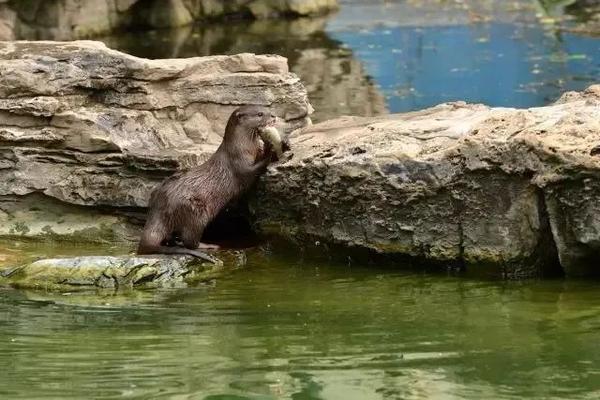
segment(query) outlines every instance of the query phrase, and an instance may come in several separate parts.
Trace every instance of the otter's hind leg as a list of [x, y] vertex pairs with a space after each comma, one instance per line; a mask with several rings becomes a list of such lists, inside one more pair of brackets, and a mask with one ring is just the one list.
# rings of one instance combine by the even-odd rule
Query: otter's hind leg
[[186, 248], [195, 250], [200, 249], [210, 249], [215, 250], [221, 248], [217, 245], [211, 244], [201, 242], [201, 238], [203, 233], [203, 229], [198, 224], [193, 226], [187, 226], [183, 229], [182, 234], [182, 238], [183, 244]]
[[151, 216], [145, 225], [138, 248], [137, 253], [141, 255], [152, 254], [174, 254], [190, 255], [210, 262], [218, 265], [218, 260], [196, 249], [191, 249], [177, 246], [171, 247], [163, 245], [164, 241], [174, 240], [171, 228], [165, 225], [164, 222], [155, 216]]
[[168, 229], [160, 219], [154, 215], [151, 215], [148, 219], [144, 227], [138, 247], [137, 252], [139, 254], [151, 254], [160, 252], [159, 250], [162, 246], [163, 241], [167, 239]]

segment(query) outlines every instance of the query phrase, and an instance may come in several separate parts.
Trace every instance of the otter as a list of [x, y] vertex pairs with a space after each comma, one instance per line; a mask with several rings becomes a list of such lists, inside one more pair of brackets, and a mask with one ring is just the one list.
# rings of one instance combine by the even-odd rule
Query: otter
[[228, 120], [222, 142], [214, 154], [204, 163], [187, 171], [176, 173], [165, 180], [153, 190], [150, 197], [148, 217], [137, 249], [138, 254], [188, 254], [212, 262], [217, 262], [199, 249], [215, 249], [219, 246], [202, 243], [201, 239], [205, 228], [226, 205], [249, 189], [261, 174], [265, 172], [272, 157], [271, 145], [262, 141], [259, 132], [263, 129], [275, 124], [276, 118], [268, 108], [260, 106], [244, 106], [235, 110]]

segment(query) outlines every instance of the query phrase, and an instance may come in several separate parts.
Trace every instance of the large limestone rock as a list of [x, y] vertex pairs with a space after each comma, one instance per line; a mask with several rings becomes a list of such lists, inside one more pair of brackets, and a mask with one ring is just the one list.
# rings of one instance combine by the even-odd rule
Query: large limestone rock
[[[83, 236], [93, 238], [128, 236], [131, 231], [122, 215], [105, 215], [102, 209], [121, 210], [121, 214], [144, 207], [151, 189], [162, 179], [176, 170], [201, 163], [216, 149], [230, 113], [241, 104], [269, 104], [277, 115], [286, 120], [290, 129], [307, 125], [311, 110], [305, 89], [295, 75], [288, 72], [286, 59], [277, 56], [245, 54], [170, 60], [145, 60], [108, 49], [102, 43], [82, 41], [66, 43], [48, 42], [0, 42], [0, 208], [1, 234], [24, 236]], [[94, 206], [100, 217], [90, 215], [91, 210], [80, 207]]]
[[322, 14], [337, 8], [337, 0], [149, 0], [31, 0], [19, 1], [0, 1], [0, 40], [51, 38], [55, 40], [70, 40], [89, 37], [133, 26], [141, 26], [159, 28], [187, 25], [199, 20], [221, 18], [225, 16], [238, 15], [253, 18], [262, 18], [286, 16], [305, 16]]
[[343, 117], [300, 130], [292, 135], [294, 158], [272, 169], [263, 179], [252, 205], [257, 227], [264, 232], [306, 244], [317, 242], [364, 248], [383, 254], [403, 255], [477, 270], [486, 265], [498, 266], [505, 275], [527, 275], [556, 272], [562, 268], [569, 275], [600, 274], [600, 156], [590, 155], [591, 149], [600, 144], [600, 84], [580, 94], [568, 93], [555, 105], [523, 110], [457, 103], [445, 104], [418, 112], [371, 118]]

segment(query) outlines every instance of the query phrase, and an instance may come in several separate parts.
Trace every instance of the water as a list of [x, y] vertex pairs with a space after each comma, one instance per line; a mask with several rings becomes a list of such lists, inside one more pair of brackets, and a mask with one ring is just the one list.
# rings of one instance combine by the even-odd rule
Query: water
[[542, 9], [539, 2], [533, 0], [499, 1], [413, 1], [397, 0], [381, 1], [343, 0], [340, 13], [329, 18], [248, 22], [234, 21], [176, 29], [133, 33], [103, 38], [108, 45], [136, 55], [153, 58], [201, 56], [215, 54], [233, 54], [241, 52], [276, 53], [288, 57], [291, 70], [298, 74], [306, 86], [315, 109], [314, 120], [319, 121], [345, 114], [368, 116], [421, 109], [443, 102], [461, 100], [495, 106], [526, 107], [541, 106], [554, 101], [567, 90], [581, 90], [600, 81], [600, 37], [570, 33], [559, 28], [554, 19], [561, 18], [567, 27], [574, 18], [560, 8]]
[[469, 280], [462, 278], [391, 271], [273, 258], [252, 261], [248, 268], [204, 286], [182, 290], [127, 293], [119, 297], [108, 293], [100, 296], [66, 295], [0, 289], [0, 397], [4, 399], [73, 398], [117, 399], [363, 399], [560, 399], [594, 399], [600, 396], [600, 282], [551, 281], [502, 282]]
[[544, 105], [555, 100], [566, 90], [582, 90], [596, 82], [600, 76], [600, 40], [567, 34], [549, 35], [538, 27], [525, 27], [502, 23], [484, 25], [418, 28], [375, 29], [359, 33], [349, 32], [336, 33], [335, 37], [343, 41], [365, 65], [366, 71], [378, 84], [387, 101], [390, 111], [399, 112], [425, 108], [442, 102], [462, 100], [490, 105], [523, 108]]
[[[0, 289], [0, 398], [5, 399], [294, 399], [597, 399], [600, 392], [600, 282], [564, 280], [505, 282], [334, 264], [326, 261], [302, 261], [295, 257], [252, 258], [247, 268], [205, 285], [183, 290], [139, 291], [123, 293], [49, 293]], [[248, 52], [281, 54], [289, 58], [290, 66], [307, 85], [317, 121], [345, 114], [370, 115], [413, 110], [454, 99], [497, 106], [535, 107], [555, 100], [564, 90], [580, 90], [600, 79], [600, 38], [561, 31], [548, 20], [564, 13], [563, 9], [541, 10], [537, 2], [527, 0], [462, 2], [344, 0], [341, 12], [330, 18], [209, 24], [177, 29], [121, 34], [102, 38], [108, 45], [143, 57], [160, 58]], [[1, 264], [57, 255], [124, 254], [132, 249], [0, 243]], [[478, 3], [480, 8], [464, 10], [463, 3]]]

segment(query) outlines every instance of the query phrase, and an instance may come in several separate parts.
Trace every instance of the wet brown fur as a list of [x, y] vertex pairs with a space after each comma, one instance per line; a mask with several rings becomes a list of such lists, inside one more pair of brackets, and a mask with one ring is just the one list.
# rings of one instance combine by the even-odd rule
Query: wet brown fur
[[[149, 206], [148, 216], [138, 248], [138, 254], [188, 254], [214, 262], [213, 258], [198, 250], [204, 229], [228, 203], [246, 191], [266, 169], [271, 159], [271, 152], [268, 146], [264, 146], [258, 134], [258, 129], [273, 122], [274, 118], [266, 107], [245, 106], [234, 111], [227, 124], [223, 140], [216, 152], [203, 164], [184, 172], [177, 173], [168, 178], [152, 191]], [[183, 246], [173, 245], [176, 237], [181, 239]]]

